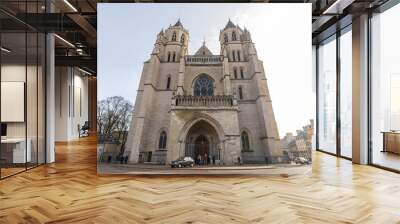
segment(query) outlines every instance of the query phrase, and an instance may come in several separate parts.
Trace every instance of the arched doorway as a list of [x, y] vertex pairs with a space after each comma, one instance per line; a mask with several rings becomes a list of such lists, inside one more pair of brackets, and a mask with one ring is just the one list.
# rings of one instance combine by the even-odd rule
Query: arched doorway
[[[204, 120], [199, 120], [193, 125], [189, 128], [186, 136], [185, 145], [185, 156], [193, 157], [194, 161], [198, 159], [200, 154], [203, 161], [207, 159], [208, 163], [213, 164], [214, 161], [220, 160], [221, 150], [220, 141], [216, 130], [211, 124]], [[204, 155], [207, 155], [208, 159]]]
[[195, 148], [194, 153], [195, 158], [198, 158], [199, 154], [202, 158], [205, 158], [206, 154], [208, 157], [210, 154], [209, 150], [210, 146], [210, 144], [207, 138], [203, 135], [199, 135], [196, 139], [194, 143]]

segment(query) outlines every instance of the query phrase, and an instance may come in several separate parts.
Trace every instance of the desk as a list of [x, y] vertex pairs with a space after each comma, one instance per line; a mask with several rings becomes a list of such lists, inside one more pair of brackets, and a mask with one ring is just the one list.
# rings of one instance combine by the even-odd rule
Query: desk
[[383, 134], [383, 152], [390, 152], [398, 154], [400, 154], [400, 133], [399, 131], [395, 132], [391, 132], [391, 131], [389, 132], [382, 132]]
[[[5, 160], [5, 163], [9, 163], [18, 164], [22, 163], [31, 162], [31, 139], [28, 138], [26, 142], [25, 142], [25, 138], [7, 138], [5, 139], [1, 139], [1, 154], [2, 160]], [[26, 151], [25, 152], [25, 147], [27, 141], [27, 144]]]

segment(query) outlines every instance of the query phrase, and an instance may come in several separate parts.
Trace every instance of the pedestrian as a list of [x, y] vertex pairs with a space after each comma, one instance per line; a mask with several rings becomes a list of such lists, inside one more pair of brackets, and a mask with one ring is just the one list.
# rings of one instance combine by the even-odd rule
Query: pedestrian
[[238, 159], [238, 164], [241, 165], [241, 159], [239, 155], [237, 159]]
[[204, 161], [205, 165], [208, 165], [208, 162], [207, 164], [208, 160], [208, 156], [206, 152], [204, 156]]
[[215, 155], [212, 156], [213, 165], [215, 165]]

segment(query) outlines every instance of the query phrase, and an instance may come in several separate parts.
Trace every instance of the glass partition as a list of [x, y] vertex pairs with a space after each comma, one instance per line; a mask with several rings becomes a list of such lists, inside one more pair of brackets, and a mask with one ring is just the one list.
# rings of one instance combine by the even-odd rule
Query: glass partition
[[46, 56], [45, 47], [46, 43], [45, 34], [41, 33], [38, 33], [38, 53], [37, 76], [37, 133], [37, 161], [39, 165], [45, 163], [46, 154], [45, 147], [46, 147], [45, 142], [45, 103], [46, 95], [45, 86], [46, 88], [45, 79], [45, 74]]
[[318, 138], [318, 149], [324, 151], [332, 153], [336, 153], [336, 36], [333, 36], [325, 42], [319, 45], [318, 50], [318, 100], [319, 98], [318, 107], [318, 129], [319, 133]]
[[27, 72], [26, 76], [27, 80], [26, 82], [27, 96], [26, 101], [27, 123], [27, 151], [30, 152], [28, 155], [30, 157], [28, 161], [27, 166], [29, 168], [37, 165], [37, 159], [38, 155], [37, 151], [38, 147], [37, 135], [38, 129], [37, 130], [38, 114], [37, 100], [38, 94], [38, 90], [37, 86], [38, 82], [38, 65], [37, 67], [38, 59], [38, 47], [37, 49], [38, 41], [38, 36], [36, 32], [27, 32]]
[[[0, 12], [0, 45], [1, 49], [0, 66], [0, 82], [1, 102], [0, 109], [1, 133], [0, 156], [0, 178], [4, 178], [36, 166], [45, 163], [45, 62], [46, 55], [45, 50], [46, 39], [44, 34], [32, 27], [10, 16]], [[20, 1], [16, 9], [14, 3], [10, 2], [7, 4], [4, 2], [0, 3], [1, 7], [15, 8], [18, 13], [30, 12], [29, 13], [43, 12], [44, 1], [25, 2]]]
[[351, 26], [348, 26], [342, 33], [340, 37], [340, 145], [340, 150], [341, 156], [352, 158], [352, 37]]
[[400, 34], [398, 31], [398, 26], [400, 19], [400, 5], [397, 5], [384, 12], [373, 16], [371, 20], [372, 46], [372, 63], [371, 86], [371, 134], [372, 146], [371, 161], [373, 164], [396, 170], [400, 170], [400, 65], [399, 61], [400, 55]]
[[27, 145], [26, 136], [27, 131], [26, 120], [26, 87], [27, 68], [26, 63], [27, 55], [26, 40], [26, 32], [4, 33], [1, 34], [1, 45], [2, 49], [1, 64], [1, 123], [2, 129], [1, 144], [2, 178], [22, 171], [26, 170], [26, 162], [30, 162], [31, 152], [26, 150]]

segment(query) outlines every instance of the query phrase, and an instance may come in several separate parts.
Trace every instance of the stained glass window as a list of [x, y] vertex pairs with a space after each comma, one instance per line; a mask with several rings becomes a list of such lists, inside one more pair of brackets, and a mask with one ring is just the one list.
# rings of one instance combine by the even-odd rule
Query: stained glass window
[[194, 95], [197, 96], [212, 96], [213, 94], [213, 80], [208, 76], [204, 74], [203, 75], [199, 75], [201, 76], [195, 81], [194, 88]]
[[243, 131], [241, 135], [242, 149], [244, 151], [249, 151], [250, 149], [249, 139], [248, 135], [246, 131]]

